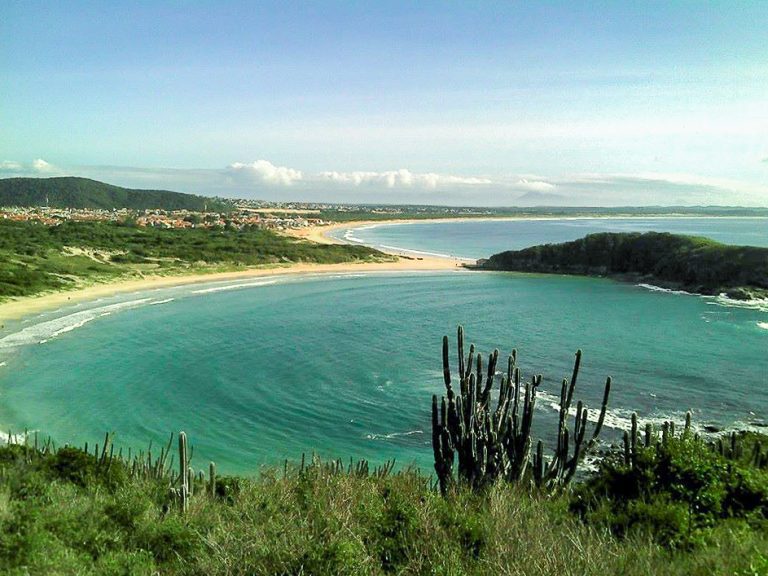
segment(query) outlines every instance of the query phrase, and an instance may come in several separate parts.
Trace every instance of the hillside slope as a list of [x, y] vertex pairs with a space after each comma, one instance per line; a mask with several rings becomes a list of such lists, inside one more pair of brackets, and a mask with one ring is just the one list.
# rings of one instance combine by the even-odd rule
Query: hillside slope
[[213, 211], [225, 209], [225, 204], [219, 199], [212, 199], [194, 195], [162, 190], [141, 190], [124, 188], [85, 178], [75, 177], [55, 177], [53, 178], [16, 178], [0, 179], [0, 206], [14, 206], [23, 207], [48, 205], [52, 207], [104, 209], [123, 208], [138, 210], [151, 209], [202, 211], [206, 208]]

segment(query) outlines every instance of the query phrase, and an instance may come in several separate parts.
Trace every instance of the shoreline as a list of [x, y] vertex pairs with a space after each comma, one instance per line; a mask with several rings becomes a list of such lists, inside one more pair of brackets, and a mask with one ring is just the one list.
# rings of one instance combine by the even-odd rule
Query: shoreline
[[[637, 219], [662, 220], [686, 218], [697, 219], [744, 219], [757, 220], [764, 219], [768, 220], [768, 216], [713, 216], [697, 214], [692, 215], [682, 214], [664, 214], [660, 215], [623, 215], [567, 216], [496, 216], [429, 218], [420, 219], [416, 218], [391, 219], [339, 222], [326, 225], [315, 225], [302, 228], [295, 228], [282, 231], [283, 234], [296, 238], [307, 240], [321, 244], [345, 244], [327, 234], [334, 230], [349, 228], [359, 228], [377, 226], [406, 225], [423, 223], [429, 224], [478, 221], [482, 222], [497, 221], [544, 221], [563, 220], [567, 221], [588, 220], [620, 220]], [[401, 256], [405, 253], [376, 248], [382, 252], [389, 254]], [[359, 243], [353, 243], [357, 245], [368, 245]]]
[[74, 290], [56, 292], [24, 297], [0, 303], [0, 329], [6, 322], [19, 320], [29, 316], [67, 305], [80, 303], [121, 294], [188, 285], [295, 274], [316, 273], [373, 272], [443, 271], [461, 269], [461, 263], [451, 259], [450, 258], [403, 258], [390, 262], [349, 262], [334, 264], [298, 263], [282, 267], [264, 268], [253, 268], [227, 272], [197, 273], [163, 276], [150, 276], [138, 279], [125, 279], [102, 284], [96, 284]]
[[[14, 321], [69, 304], [75, 304], [126, 293], [195, 284], [292, 274], [313, 273], [330, 273], [365, 271], [395, 272], [400, 271], [443, 271], [461, 269], [463, 265], [475, 261], [456, 257], [443, 257], [413, 252], [379, 249], [382, 253], [398, 257], [394, 262], [349, 262], [334, 264], [297, 263], [279, 267], [258, 267], [226, 272], [207, 272], [203, 270], [194, 273], [163, 276], [151, 276], [135, 279], [126, 278], [111, 282], [86, 286], [76, 289], [21, 297], [0, 303], [0, 329], [7, 321]], [[759, 219], [765, 217], [751, 217], [670, 215], [648, 216], [623, 215], [619, 216], [505, 216], [405, 219], [363, 220], [285, 230], [282, 234], [320, 244], [346, 244], [327, 235], [333, 230], [371, 226], [443, 223], [474, 221], [527, 221], [550, 220], [619, 219], [672, 219], [684, 217], [697, 218], [750, 218]]]

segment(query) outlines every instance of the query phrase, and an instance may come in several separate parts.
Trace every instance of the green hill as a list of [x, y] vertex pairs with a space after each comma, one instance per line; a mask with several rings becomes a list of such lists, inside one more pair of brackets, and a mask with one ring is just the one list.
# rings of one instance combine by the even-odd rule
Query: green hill
[[728, 292], [730, 296], [744, 299], [759, 296], [768, 296], [768, 248], [725, 245], [706, 238], [652, 232], [644, 233], [607, 233], [593, 234], [572, 242], [534, 246], [523, 250], [498, 253], [478, 265], [481, 269], [497, 270], [607, 276], [647, 282], [704, 294]]
[[0, 206], [14, 206], [23, 207], [48, 205], [52, 207], [67, 208], [116, 209], [124, 208], [137, 210], [152, 209], [202, 211], [206, 208], [213, 211], [225, 210], [227, 206], [222, 200], [175, 192], [160, 190], [141, 190], [124, 188], [85, 178], [75, 177], [56, 177], [54, 178], [16, 178], [0, 179]]

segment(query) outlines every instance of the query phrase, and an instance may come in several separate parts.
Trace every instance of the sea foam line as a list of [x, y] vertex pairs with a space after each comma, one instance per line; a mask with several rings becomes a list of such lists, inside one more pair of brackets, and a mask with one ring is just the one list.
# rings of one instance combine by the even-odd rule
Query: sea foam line
[[159, 305], [171, 302], [175, 300], [175, 298], [169, 298], [161, 300], [152, 302], [151, 301], [149, 305]]
[[642, 283], [635, 285], [637, 286], [651, 291], [660, 292], [678, 295], [693, 295], [695, 294], [686, 291], [680, 290], [674, 290], [661, 287], [650, 284]]
[[264, 281], [253, 282], [229, 285], [191, 291], [192, 294], [203, 294], [212, 293], [250, 287], [255, 287], [275, 284], [277, 280], [268, 280]]
[[726, 307], [741, 308], [768, 312], [768, 299], [738, 300], [729, 298], [724, 292], [713, 299], [712, 304]]
[[452, 255], [440, 253], [416, 250], [381, 244], [380, 247], [386, 249], [391, 250], [395, 250], [401, 252], [426, 255], [449, 259], [454, 257]]
[[64, 334], [82, 326], [102, 315], [122, 310], [139, 307], [151, 301], [151, 298], [144, 298], [83, 310], [78, 312], [29, 326], [20, 331], [0, 339], [0, 350], [9, 350], [22, 346], [37, 343], [42, 343], [58, 336]]
[[399, 437], [403, 437], [423, 434], [423, 430], [413, 430], [411, 431], [401, 432], [397, 432], [386, 434], [380, 434], [370, 433], [365, 435], [365, 438], [371, 440], [384, 440], [393, 439]]

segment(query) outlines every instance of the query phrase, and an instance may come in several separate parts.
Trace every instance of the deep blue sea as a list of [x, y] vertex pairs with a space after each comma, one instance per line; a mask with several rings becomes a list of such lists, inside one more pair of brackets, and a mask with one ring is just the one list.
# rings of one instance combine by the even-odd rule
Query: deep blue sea
[[[496, 346], [504, 357], [515, 347], [524, 375], [545, 375], [538, 407], [538, 432], [546, 436], [553, 426], [560, 379], [570, 375], [574, 352], [581, 347], [585, 358], [576, 396], [597, 407], [606, 375], [614, 378], [608, 435], [626, 425], [631, 411], [656, 423], [694, 411], [695, 422], [726, 427], [762, 426], [768, 419], [768, 306], [669, 292], [602, 279], [555, 276], [452, 271], [439, 273], [379, 273], [293, 276], [199, 285], [132, 294], [67, 308], [6, 325], [0, 332], [0, 427], [51, 434], [59, 443], [100, 442], [105, 431], [115, 431], [117, 444], [136, 449], [163, 442], [171, 431], [186, 430], [195, 448], [193, 465], [199, 467], [214, 459], [223, 473], [249, 473], [315, 451], [324, 456], [367, 458], [377, 462], [390, 458], [431, 470], [429, 416], [431, 395], [443, 391], [440, 350], [443, 334], [453, 337], [459, 322], [485, 355]], [[381, 227], [352, 233], [366, 239], [395, 235], [400, 248], [475, 256], [539, 241], [546, 230], [555, 230], [547, 241], [555, 242], [591, 231], [585, 222], [526, 223], [485, 222], [451, 223]], [[694, 231], [726, 241], [768, 245], [766, 220], [696, 220]], [[688, 220], [658, 222], [663, 229], [692, 226]], [[626, 221], [608, 221], [599, 226], [628, 226]]]

